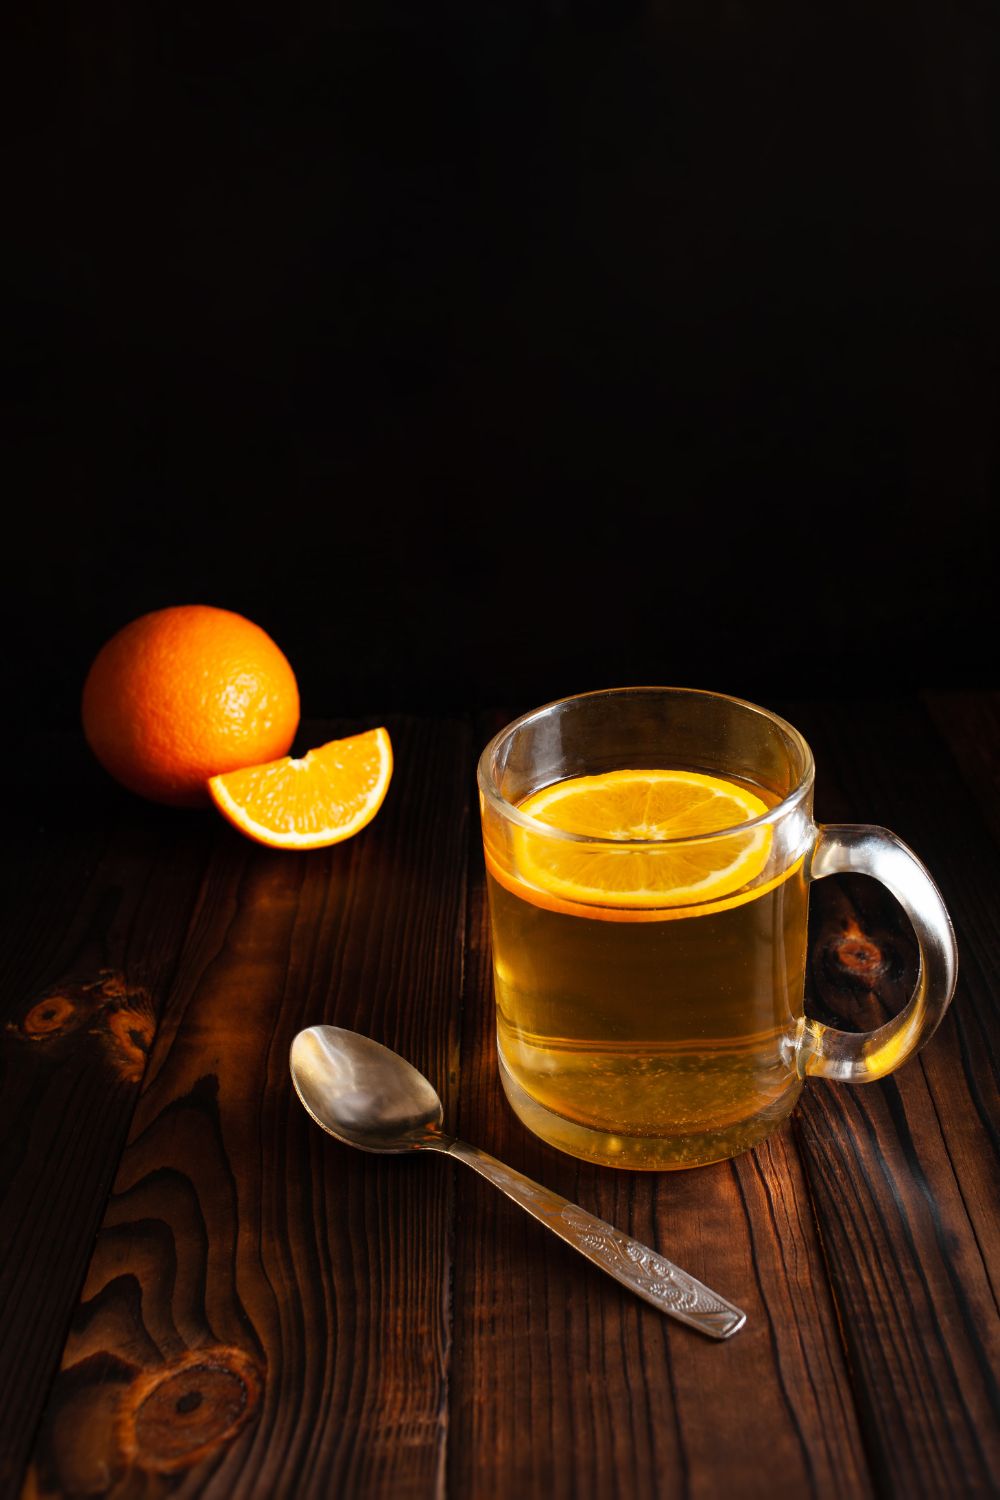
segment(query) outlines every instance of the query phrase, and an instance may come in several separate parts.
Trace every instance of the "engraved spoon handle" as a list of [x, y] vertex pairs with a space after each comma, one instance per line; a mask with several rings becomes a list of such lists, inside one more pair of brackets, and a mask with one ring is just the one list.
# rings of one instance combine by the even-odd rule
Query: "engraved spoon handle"
[[716, 1339], [727, 1339], [745, 1324], [746, 1313], [649, 1248], [633, 1240], [606, 1223], [477, 1148], [454, 1140], [445, 1149], [483, 1176], [574, 1249], [659, 1310]]

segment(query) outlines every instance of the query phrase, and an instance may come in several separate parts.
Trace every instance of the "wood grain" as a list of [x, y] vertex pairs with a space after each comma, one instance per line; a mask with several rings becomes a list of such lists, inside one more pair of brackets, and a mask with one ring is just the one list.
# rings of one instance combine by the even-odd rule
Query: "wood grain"
[[394, 782], [375, 824], [347, 844], [301, 856], [264, 850], [223, 829], [205, 880], [36, 1448], [29, 1484], [33, 1494], [371, 1494], [426, 1495], [438, 1488], [445, 1458], [452, 1176], [438, 1161], [379, 1159], [340, 1147], [310, 1123], [289, 1085], [287, 1051], [298, 1028], [323, 1020], [362, 1030], [401, 1050], [431, 1077], [454, 1114], [464, 912], [469, 756], [468, 731], [458, 723], [389, 723], [397, 758]]
[[[996, 1371], [1000, 1364], [995, 1276], [1000, 1239], [996, 1214], [1000, 1183], [996, 1149], [996, 1001], [985, 976], [996, 971], [1000, 940], [995, 904], [987, 897], [1000, 875], [996, 846], [926, 714], [915, 705], [864, 703], [851, 712], [806, 705], [790, 711], [813, 742], [817, 757], [818, 812], [832, 821], [876, 821], [892, 827], [923, 856], [940, 883], [958, 932], [961, 968], [959, 989], [949, 1015], [920, 1058], [881, 1083], [859, 1087], [809, 1085], [796, 1116], [798, 1131], [852, 1364], [870, 1461], [880, 1490], [898, 1496], [990, 1494], [1000, 1481]], [[862, 899], [842, 882], [838, 916], [852, 924], [878, 958], [870, 962], [859, 1014], [858, 975], [852, 974], [841, 1013], [867, 1027], [906, 1003], [914, 972], [912, 941], [890, 897], [870, 892]], [[837, 1009], [825, 938], [812, 953], [813, 989], [827, 1007]], [[818, 906], [826, 899], [824, 882], [815, 892]]]
[[7, 815], [0, 1015], [0, 1328], [0, 1493], [13, 1488], [24, 1466], [79, 1293], [95, 1234], [131, 1119], [160, 1008], [172, 978], [210, 845], [207, 819], [167, 814], [116, 789], [91, 762], [81, 741], [67, 737], [34, 744], [19, 760], [20, 795]]

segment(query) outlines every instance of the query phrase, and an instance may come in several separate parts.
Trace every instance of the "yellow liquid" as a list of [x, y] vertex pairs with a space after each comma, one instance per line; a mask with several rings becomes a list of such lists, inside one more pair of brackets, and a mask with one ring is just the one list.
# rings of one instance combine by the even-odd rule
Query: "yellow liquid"
[[683, 908], [638, 913], [562, 909], [487, 855], [501, 1074], [509, 1100], [524, 1123], [554, 1146], [591, 1160], [622, 1167], [660, 1169], [697, 1165], [736, 1154], [768, 1134], [792, 1108], [801, 1088], [790, 1055], [802, 1006], [808, 894], [801, 860], [764, 880], [759, 888], [684, 912]]

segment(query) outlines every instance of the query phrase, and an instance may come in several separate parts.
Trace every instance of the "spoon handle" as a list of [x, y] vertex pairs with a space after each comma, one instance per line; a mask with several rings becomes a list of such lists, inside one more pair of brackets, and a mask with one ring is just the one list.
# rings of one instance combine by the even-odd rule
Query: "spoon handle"
[[578, 1252], [656, 1308], [714, 1338], [725, 1339], [738, 1331], [745, 1323], [746, 1313], [646, 1246], [636, 1242], [603, 1221], [475, 1147], [456, 1140], [447, 1147], [448, 1153], [466, 1163]]

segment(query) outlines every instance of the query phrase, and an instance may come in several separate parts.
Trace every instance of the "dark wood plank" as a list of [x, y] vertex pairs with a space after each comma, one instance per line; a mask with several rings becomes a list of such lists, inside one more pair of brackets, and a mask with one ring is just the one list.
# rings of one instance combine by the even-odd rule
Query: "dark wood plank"
[[952, 750], [958, 770], [970, 788], [979, 811], [1000, 844], [1000, 692], [939, 692], [925, 695], [924, 701], [940, 735]]
[[168, 813], [122, 793], [91, 762], [81, 739], [69, 735], [37, 742], [18, 762], [22, 796], [5, 814], [4, 940], [0, 947], [0, 1234], [0, 1493], [14, 1489], [22, 1473], [74, 1307], [144, 1074], [157, 1017], [173, 974], [209, 851], [212, 816]]
[[[892, 827], [924, 857], [943, 890], [958, 931], [961, 965], [959, 989], [950, 1014], [920, 1057], [882, 1083], [850, 1088], [814, 1081], [804, 1095], [795, 1118], [850, 1354], [868, 1450], [880, 1489], [886, 1494], [950, 1496], [993, 1493], [1000, 1480], [996, 1371], [1000, 1364], [996, 1279], [1000, 1241], [995, 1204], [1000, 1200], [1000, 1170], [996, 1150], [996, 1026], [1000, 936], [995, 900], [1000, 864], [985, 819], [928, 718], [918, 705], [865, 703], [850, 709], [803, 705], [789, 712], [814, 743], [818, 767], [817, 813], [829, 821], [874, 821]], [[815, 890], [816, 907], [827, 915], [816, 934], [812, 970], [814, 992], [825, 1009], [840, 1010], [847, 1025], [872, 1026], [904, 1004], [914, 974], [912, 940], [894, 902], [861, 882], [834, 896], [827, 881]], [[839, 921], [847, 940], [844, 1003], [839, 1006], [829, 944]]]
[[747, 1328], [722, 1346], [667, 1320], [590, 1267], [478, 1179], [461, 1186], [456, 1242], [449, 1491], [454, 1496], [550, 1495], [599, 1499], [611, 1495], [862, 1496], [868, 1492], [867, 1470], [836, 1316], [794, 1136], [789, 1126], [739, 1160], [690, 1172], [639, 1174], [595, 1168], [557, 1153], [532, 1137], [514, 1117], [503, 1097], [497, 1073], [488, 926], [479, 849], [471, 864], [470, 920], [463, 1028], [463, 1080], [460, 1123], [462, 1135], [662, 1251], [748, 1310]]
[[308, 1120], [290, 1088], [288, 1046], [299, 1027], [324, 1020], [362, 1030], [396, 1047], [430, 1075], [453, 1113], [456, 1092], [470, 758], [469, 730], [457, 722], [389, 721], [397, 759], [393, 785], [375, 823], [348, 844], [299, 856], [264, 850], [223, 829], [179, 969], [36, 1448], [30, 1480], [35, 1493], [182, 1494], [427, 1496], [440, 1488], [447, 1432], [448, 1316], [453, 1173], [440, 1161], [371, 1158], [334, 1144]]

